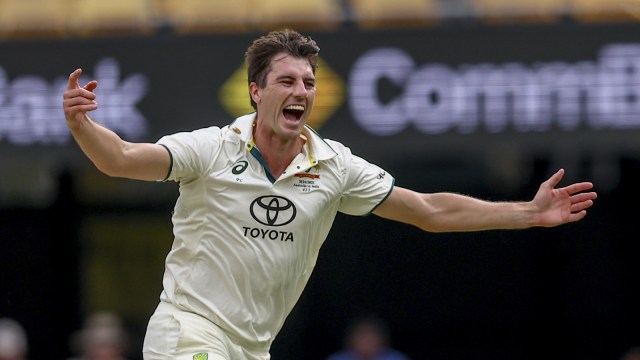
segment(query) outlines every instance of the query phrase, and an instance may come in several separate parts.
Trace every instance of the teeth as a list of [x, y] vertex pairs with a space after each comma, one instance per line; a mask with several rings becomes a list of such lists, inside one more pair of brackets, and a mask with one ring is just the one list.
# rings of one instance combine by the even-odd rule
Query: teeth
[[291, 106], [288, 106], [284, 109], [298, 111], [303, 111], [305, 110], [304, 106], [300, 105], [289, 105]]

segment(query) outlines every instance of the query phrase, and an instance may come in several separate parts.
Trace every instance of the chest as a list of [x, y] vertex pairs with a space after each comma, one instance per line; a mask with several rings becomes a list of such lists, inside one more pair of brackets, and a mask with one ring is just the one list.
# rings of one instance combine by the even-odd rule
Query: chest
[[279, 228], [294, 226], [312, 221], [326, 211], [333, 211], [341, 195], [342, 183], [342, 171], [329, 163], [322, 162], [314, 166], [307, 158], [301, 157], [294, 160], [277, 179], [271, 178], [263, 163], [257, 158], [247, 151], [227, 152], [217, 159], [209, 174], [203, 180], [203, 190], [209, 194], [214, 206], [228, 215], [242, 219], [248, 219], [256, 225]]

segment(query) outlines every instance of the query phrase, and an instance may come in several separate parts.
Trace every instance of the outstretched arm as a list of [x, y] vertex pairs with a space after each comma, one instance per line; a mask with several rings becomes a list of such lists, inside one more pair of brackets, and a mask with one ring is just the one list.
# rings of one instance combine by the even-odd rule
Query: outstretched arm
[[374, 212], [378, 216], [414, 225], [426, 231], [445, 232], [474, 231], [496, 229], [517, 229], [537, 226], [550, 227], [580, 220], [586, 215], [586, 209], [591, 206], [598, 195], [594, 192], [586, 192], [594, 186], [588, 182], [577, 183], [561, 188], [556, 188], [564, 174], [564, 170], [560, 169], [540, 186], [533, 200], [526, 202], [491, 202], [453, 193], [443, 193], [423, 194], [395, 186], [390, 195]]
[[133, 143], [125, 141], [112, 131], [94, 122], [86, 113], [97, 109], [98, 105], [94, 91], [97, 87], [97, 81], [93, 80], [81, 87], [78, 80], [83, 70], [78, 69], [69, 75], [68, 86], [63, 96], [63, 106], [67, 125], [76, 141], [83, 151], [96, 166], [100, 170], [106, 174], [112, 176], [144, 180], [159, 180], [164, 179], [169, 169], [170, 164], [169, 153], [160, 145], [148, 143]]

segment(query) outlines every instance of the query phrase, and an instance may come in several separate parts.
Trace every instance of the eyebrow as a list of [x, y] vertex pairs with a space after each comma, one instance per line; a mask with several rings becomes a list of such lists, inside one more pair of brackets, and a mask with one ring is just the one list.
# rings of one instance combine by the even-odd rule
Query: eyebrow
[[[275, 81], [286, 80], [295, 80], [296, 77], [295, 76], [287, 75], [283, 75], [276, 77]], [[302, 79], [304, 80], [302, 81], [311, 81], [315, 83], [316, 81], [315, 77], [306, 77]]]

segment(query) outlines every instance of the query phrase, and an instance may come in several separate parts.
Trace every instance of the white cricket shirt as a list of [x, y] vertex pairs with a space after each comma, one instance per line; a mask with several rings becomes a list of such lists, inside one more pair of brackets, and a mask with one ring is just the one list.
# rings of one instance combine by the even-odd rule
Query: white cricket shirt
[[329, 232], [337, 211], [354, 215], [367, 215], [389, 195], [394, 183], [393, 177], [380, 168], [354, 155], [341, 143], [324, 139], [307, 127], [303, 134], [307, 140], [303, 150], [278, 179], [273, 179], [253, 142], [252, 127], [256, 113], [238, 118], [226, 127], [212, 127], [163, 137], [158, 142], [169, 150], [173, 162], [167, 179], [179, 182], [180, 193], [172, 217], [175, 239], [166, 261], [161, 299], [207, 318], [228, 332], [230, 336], [246, 346], [267, 351], [302, 292], [316, 263], [319, 251]]

